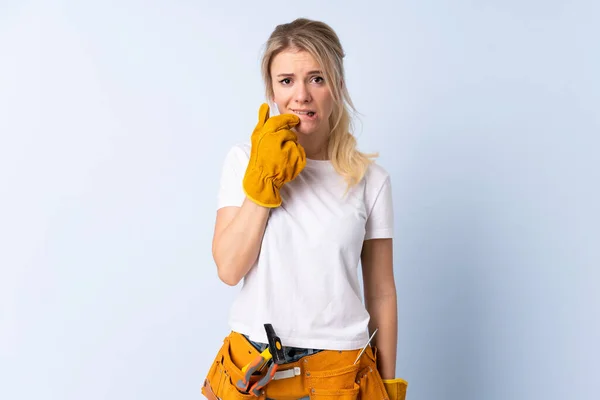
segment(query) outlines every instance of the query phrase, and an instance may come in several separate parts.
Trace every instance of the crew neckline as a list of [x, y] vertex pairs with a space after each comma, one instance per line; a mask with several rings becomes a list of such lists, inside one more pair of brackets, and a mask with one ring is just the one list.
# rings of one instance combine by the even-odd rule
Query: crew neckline
[[319, 167], [332, 166], [331, 161], [332, 160], [321, 160], [306, 158], [306, 166], [311, 167]]

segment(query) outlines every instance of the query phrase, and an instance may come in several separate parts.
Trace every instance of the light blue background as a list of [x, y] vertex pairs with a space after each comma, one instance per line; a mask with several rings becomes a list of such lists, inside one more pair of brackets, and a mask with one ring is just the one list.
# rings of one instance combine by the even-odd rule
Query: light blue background
[[240, 287], [231, 288], [219, 282], [210, 252], [218, 179], [223, 157], [232, 144], [249, 138], [263, 94], [259, 71], [260, 49], [275, 25], [302, 16], [324, 20], [337, 30], [345, 47], [349, 89], [362, 116], [357, 127], [361, 149], [381, 152], [380, 162], [393, 176], [396, 217], [395, 265], [399, 306], [398, 375], [409, 381], [409, 400], [597, 399], [600, 370], [599, 225], [600, 41], [600, 6], [594, 1], [459, 0], [298, 2], [157, 0], [85, 1], [0, 1], [0, 398], [4, 400], [198, 399], [201, 382], [225, 334], [228, 306]]

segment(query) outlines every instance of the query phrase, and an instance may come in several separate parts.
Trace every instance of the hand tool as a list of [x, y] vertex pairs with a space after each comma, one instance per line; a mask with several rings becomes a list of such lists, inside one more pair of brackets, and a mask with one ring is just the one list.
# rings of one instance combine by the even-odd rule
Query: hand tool
[[[256, 396], [260, 396], [262, 390], [273, 378], [279, 366], [285, 362], [285, 356], [283, 351], [283, 347], [279, 338], [276, 334], [271, 324], [264, 324], [268, 340], [268, 348], [266, 349], [252, 361], [241, 369], [246, 375], [236, 383], [236, 387], [240, 390], [246, 393], [251, 393]], [[249, 389], [251, 376], [256, 372], [261, 370], [265, 365], [269, 366], [266, 374], [262, 377], [253, 385]]]

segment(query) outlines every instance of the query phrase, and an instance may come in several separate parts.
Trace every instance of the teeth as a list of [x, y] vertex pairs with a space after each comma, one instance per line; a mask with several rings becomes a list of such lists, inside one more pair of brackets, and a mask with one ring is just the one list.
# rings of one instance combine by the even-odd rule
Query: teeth
[[315, 113], [311, 111], [295, 111], [296, 114], [303, 115], [312, 115]]

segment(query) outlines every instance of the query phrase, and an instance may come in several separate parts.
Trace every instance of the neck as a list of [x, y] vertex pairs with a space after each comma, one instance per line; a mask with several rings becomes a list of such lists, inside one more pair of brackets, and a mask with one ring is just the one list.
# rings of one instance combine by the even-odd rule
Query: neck
[[306, 156], [308, 159], [319, 160], [329, 160], [328, 151], [328, 143], [327, 139], [319, 141], [311, 140], [316, 138], [303, 137], [299, 137], [299, 142], [305, 150]]
[[306, 157], [309, 159], [318, 160], [327, 160], [329, 159], [327, 149], [326, 147], [319, 147], [311, 148], [313, 147], [303, 145], [304, 148], [306, 153]]

